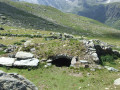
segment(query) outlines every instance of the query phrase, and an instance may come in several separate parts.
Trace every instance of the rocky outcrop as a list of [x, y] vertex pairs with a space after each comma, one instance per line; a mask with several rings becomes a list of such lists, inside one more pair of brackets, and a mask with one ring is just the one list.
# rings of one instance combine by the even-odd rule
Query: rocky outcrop
[[14, 73], [10, 73], [8, 74], [2, 71], [0, 71], [0, 90], [38, 90], [38, 89], [33, 83], [26, 79], [22, 76], [18, 74]]

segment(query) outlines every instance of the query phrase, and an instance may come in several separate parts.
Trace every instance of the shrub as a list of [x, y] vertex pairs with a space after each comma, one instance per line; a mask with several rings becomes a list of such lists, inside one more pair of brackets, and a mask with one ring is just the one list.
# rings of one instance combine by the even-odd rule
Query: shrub
[[101, 65], [104, 65], [106, 61], [107, 62], [112, 63], [114, 60], [118, 58], [117, 56], [113, 54], [114, 55], [108, 55], [102, 56], [100, 57], [101, 63]]
[[30, 52], [30, 49], [35, 47], [32, 45], [25, 47], [22, 48], [23, 51]]
[[5, 52], [1, 51], [0, 50], [0, 55], [5, 54]]
[[15, 42], [14, 45], [22, 45], [22, 43], [20, 42]]
[[25, 40], [21, 40], [21, 42], [27, 42]]

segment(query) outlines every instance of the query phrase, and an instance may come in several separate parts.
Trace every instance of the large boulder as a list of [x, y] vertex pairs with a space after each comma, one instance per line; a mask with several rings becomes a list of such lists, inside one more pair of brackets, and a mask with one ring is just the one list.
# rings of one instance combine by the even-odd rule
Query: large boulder
[[38, 66], [39, 60], [35, 58], [31, 58], [33, 59], [20, 60], [16, 60], [14, 63], [14, 66], [35, 66], [33, 67]]
[[92, 53], [92, 55], [91, 55], [94, 62], [99, 63], [99, 59], [97, 53]]
[[12, 66], [15, 61], [15, 58], [2, 57], [0, 57], [0, 65], [8, 66]]
[[17, 52], [15, 56], [17, 59], [30, 59], [34, 57], [34, 55], [30, 53], [21, 51], [19, 52]]
[[13, 73], [8, 74], [2, 71], [0, 71], [0, 90], [38, 90], [38, 88], [31, 82], [23, 77], [23, 76]]

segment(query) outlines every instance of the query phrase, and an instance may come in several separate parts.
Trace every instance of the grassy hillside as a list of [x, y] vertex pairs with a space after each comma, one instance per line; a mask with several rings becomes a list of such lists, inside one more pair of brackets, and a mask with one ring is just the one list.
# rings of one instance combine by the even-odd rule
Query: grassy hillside
[[[5, 0], [0, 0], [1, 2], [7, 4], [3, 6], [6, 7], [1, 13], [3, 13], [8, 14], [10, 6], [12, 7], [12, 9], [14, 12], [15, 13], [17, 11], [14, 11], [16, 9], [20, 11], [18, 12], [22, 11], [22, 13], [24, 12], [23, 16], [19, 17], [21, 16], [19, 14], [14, 15], [13, 13], [9, 13], [12, 14], [8, 16], [13, 19], [15, 15], [16, 18], [14, 20], [20, 19], [19, 21], [23, 23], [24, 21], [24, 25], [27, 26], [28, 24], [26, 25], [25, 19], [28, 18], [28, 16], [30, 15], [34, 16], [31, 18], [36, 17], [36, 19], [34, 18], [34, 20], [29, 17], [28, 21], [26, 21], [30, 23], [31, 24], [35, 24], [30, 27], [34, 28], [35, 26], [39, 27], [43, 26], [44, 27], [38, 29], [41, 29], [52, 30], [61, 32], [60, 31], [69, 33], [74, 34], [80, 35], [84, 35], [105, 36], [113, 36], [118, 37], [120, 32], [120, 31], [114, 29], [104, 25], [97, 21], [87, 18], [80, 16], [79, 16], [72, 14], [64, 13], [54, 8], [47, 6], [33, 4], [20, 2], [13, 2], [8, 0], [4, 1]], [[2, 6], [1, 9], [3, 8]], [[24, 20], [23, 18], [24, 15]], [[28, 15], [26, 14], [30, 14]]]
[[31, 28], [38, 29], [46, 30], [59, 31], [57, 30], [62, 31], [66, 31], [67, 33], [68, 28], [70, 32], [71, 31], [73, 30], [68, 27], [62, 26], [55, 23], [49, 21], [43, 18], [36, 16], [32, 14], [19, 9], [20, 8], [17, 8], [6, 3], [2, 2], [0, 2], [0, 14], [2, 14], [6, 17], [8, 21], [5, 23], [8, 23], [13, 26], [22, 27], [29, 28], [33, 29]]

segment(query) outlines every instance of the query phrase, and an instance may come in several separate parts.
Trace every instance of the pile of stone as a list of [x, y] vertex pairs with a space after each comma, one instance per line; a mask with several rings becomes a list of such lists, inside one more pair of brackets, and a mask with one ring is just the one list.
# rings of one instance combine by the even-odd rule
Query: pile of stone
[[85, 59], [87, 60], [91, 59], [91, 61], [94, 61], [96, 63], [100, 63], [99, 57], [103, 55], [112, 54], [116, 55], [116, 56], [120, 57], [120, 55], [119, 51], [113, 50], [112, 51], [112, 47], [115, 47], [112, 45], [110, 45], [104, 42], [102, 42], [99, 40], [95, 40], [97, 39], [93, 40], [84, 40], [82, 41], [84, 44], [87, 50], [86, 53], [87, 53]]
[[0, 71], [0, 90], [38, 90], [38, 89], [33, 83], [26, 79], [22, 76], [15, 73], [8, 73], [8, 74], [2, 71]]
[[36, 58], [34, 58], [34, 55], [30, 53], [26, 52], [25, 52], [19, 51], [21, 52], [17, 52], [15, 56], [15, 58], [4, 57], [0, 57], [0, 65], [7, 66], [33, 66], [34, 67], [38, 66], [39, 60]]
[[95, 44], [94, 44], [93, 40], [88, 40], [90, 41], [86, 40], [83, 40], [84, 45], [85, 44], [87, 51], [86, 50], [87, 55], [85, 59], [87, 60], [90, 59], [96, 63], [100, 63], [98, 62], [100, 61], [95, 48]]
[[0, 51], [3, 51], [5, 47], [8, 47], [2, 44], [0, 44]]

